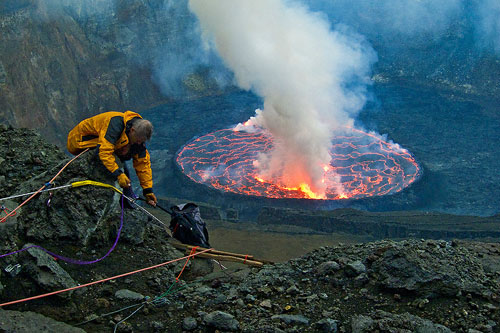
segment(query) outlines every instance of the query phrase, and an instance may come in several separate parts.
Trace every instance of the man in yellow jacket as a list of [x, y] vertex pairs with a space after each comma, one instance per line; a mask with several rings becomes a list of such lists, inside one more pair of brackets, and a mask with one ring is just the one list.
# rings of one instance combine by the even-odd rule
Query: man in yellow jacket
[[144, 194], [149, 204], [155, 206], [157, 202], [157, 200], [153, 192], [153, 184], [150, 157], [145, 145], [146, 141], [150, 140], [153, 129], [152, 125], [149, 121], [142, 118], [139, 114], [132, 111], [120, 112], [111, 111], [100, 114], [82, 121], [68, 133], [67, 148], [70, 153], [75, 155], [88, 148], [97, 148], [97, 153], [101, 162], [110, 173], [117, 178], [120, 186], [125, 189], [130, 189], [131, 184], [127, 174], [126, 165], [124, 164], [125, 170], [120, 169], [116, 161], [116, 156], [122, 161], [133, 159], [133, 166], [139, 179]]

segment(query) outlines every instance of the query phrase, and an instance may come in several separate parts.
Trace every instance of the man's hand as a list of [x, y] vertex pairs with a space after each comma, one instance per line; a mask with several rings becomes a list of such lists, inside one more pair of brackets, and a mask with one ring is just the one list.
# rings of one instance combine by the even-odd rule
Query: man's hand
[[145, 195], [146, 199], [148, 204], [152, 206], [156, 206], [157, 203], [157, 199], [155, 195], [153, 194], [155, 193], [149, 193]]
[[118, 180], [120, 187], [125, 188], [127, 188], [131, 186], [131, 182], [129, 178], [123, 173], [118, 176]]

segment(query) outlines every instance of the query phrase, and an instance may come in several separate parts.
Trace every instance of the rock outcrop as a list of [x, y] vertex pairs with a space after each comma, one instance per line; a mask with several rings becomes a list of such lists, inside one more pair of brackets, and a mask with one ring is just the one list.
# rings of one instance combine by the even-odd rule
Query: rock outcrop
[[167, 100], [152, 79], [152, 68], [146, 64], [152, 59], [140, 59], [144, 52], [137, 53], [142, 49], [153, 49], [159, 44], [165, 44], [172, 32], [168, 30], [169, 13], [157, 10], [160, 2], [135, 1], [126, 3], [118, 2], [116, 7], [101, 8], [99, 3], [68, 4], [66, 12], [63, 5], [51, 8], [51, 3], [35, 0], [23, 1], [9, 1], [0, 8], [0, 24], [2, 28], [0, 39], [2, 50], [0, 57], [0, 120], [14, 126], [37, 129], [53, 142], [64, 145], [66, 132], [79, 120], [104, 111], [132, 109], [137, 111]]
[[[212, 279], [218, 283], [200, 281], [192, 283], [172, 298], [168, 309], [178, 309], [182, 306], [180, 317], [169, 321], [169, 328], [174, 331], [186, 326], [182, 319], [190, 317], [191, 327], [205, 328], [212, 327], [225, 330], [234, 330], [237, 322], [242, 332], [300, 332], [471, 332], [477, 330], [484, 332], [498, 332], [500, 289], [500, 264], [491, 265], [493, 261], [500, 259], [500, 244], [477, 243], [461, 241], [408, 240], [399, 242], [389, 241], [321, 248], [299, 258], [259, 269], [244, 269], [236, 272], [212, 274]], [[207, 321], [207, 317], [220, 319]]]
[[0, 310], [0, 329], [4, 332], [51, 332], [55, 333], [59, 332], [78, 333], [85, 333], [83, 329], [73, 327], [64, 323], [58, 322], [52, 319], [36, 313], [28, 311], [24, 312], [3, 310]]

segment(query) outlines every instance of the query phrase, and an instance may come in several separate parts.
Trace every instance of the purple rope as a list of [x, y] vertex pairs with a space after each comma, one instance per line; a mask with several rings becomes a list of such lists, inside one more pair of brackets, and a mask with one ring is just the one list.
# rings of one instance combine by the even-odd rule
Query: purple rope
[[117, 244], [120, 237], [121, 231], [123, 226], [124, 208], [124, 198], [122, 194], [121, 201], [121, 217], [120, 226], [114, 243], [107, 253], [102, 257], [98, 259], [90, 261], [83, 261], [62, 256], [54, 253], [38, 245], [34, 245], [6, 254], [0, 255], [0, 258], [25, 251], [31, 248], [38, 248], [52, 256], [60, 260], [70, 263], [80, 265], [84, 265], [96, 263], [106, 258], [115, 248]]

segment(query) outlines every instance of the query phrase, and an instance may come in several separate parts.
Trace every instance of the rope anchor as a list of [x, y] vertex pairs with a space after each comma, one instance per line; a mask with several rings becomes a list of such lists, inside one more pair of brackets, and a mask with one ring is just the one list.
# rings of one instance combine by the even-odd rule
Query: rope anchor
[[9, 273], [12, 277], [16, 276], [21, 270], [22, 266], [18, 263], [14, 265], [10, 264], [6, 267], [4, 268], [5, 272]]
[[[8, 212], [10, 211], [2, 204], [0, 208], [0, 209], [4, 214], [5, 212], [6, 217], [5, 218], [9, 216], [14, 216], [18, 213], [15, 211]], [[0, 222], [4, 222], [3, 220]]]

